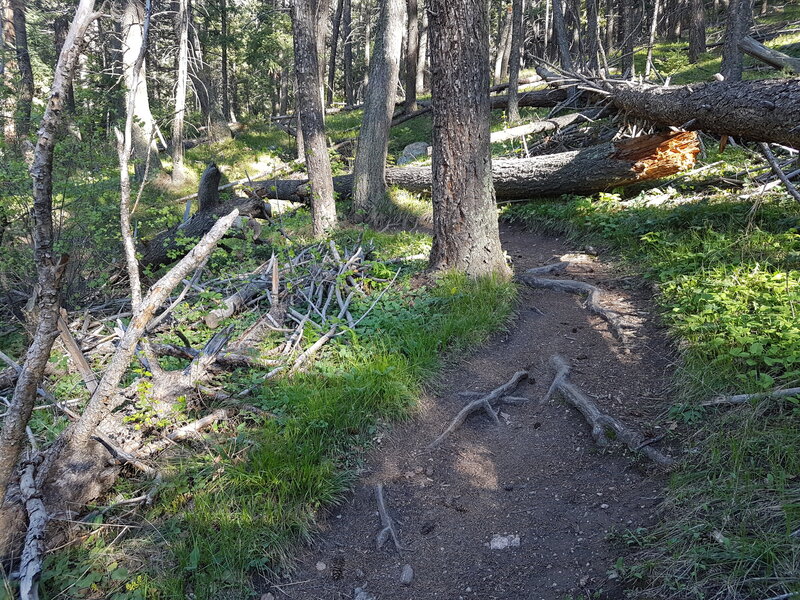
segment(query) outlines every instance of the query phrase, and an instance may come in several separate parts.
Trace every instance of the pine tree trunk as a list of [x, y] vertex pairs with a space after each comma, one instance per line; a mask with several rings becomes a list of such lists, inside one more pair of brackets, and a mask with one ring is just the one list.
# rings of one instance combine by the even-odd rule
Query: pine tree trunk
[[645, 70], [644, 74], [645, 78], [649, 77], [651, 71], [653, 67], [652, 60], [653, 62], [653, 49], [655, 41], [659, 16], [660, 0], [653, 0], [653, 8], [651, 18], [646, 59]]
[[296, 101], [297, 111], [301, 119], [301, 125], [307, 169], [312, 190], [312, 224], [314, 236], [320, 236], [336, 227], [336, 212], [333, 194], [332, 174], [324, 127], [324, 114], [320, 90], [320, 73], [317, 49], [318, 33], [318, 24], [315, 18], [321, 8], [319, 4], [327, 0], [295, 0], [292, 10], [293, 36], [295, 59], [295, 71], [297, 79]]
[[573, 66], [569, 50], [569, 40], [566, 27], [564, 15], [564, 0], [552, 0], [553, 8], [553, 38], [556, 44], [559, 59], [561, 67], [568, 71], [573, 71]]
[[343, 30], [343, 70], [345, 97], [345, 105], [350, 107], [355, 105], [355, 101], [353, 71], [353, 50], [352, 27], [352, 0], [343, 0], [344, 4], [343, 9], [343, 22], [342, 26]]
[[524, 38], [523, 19], [524, 11], [524, 0], [513, 0], [512, 11], [512, 22], [511, 49], [509, 69], [508, 104], [508, 118], [512, 123], [520, 120], [518, 93], [520, 64], [522, 49]]
[[706, 35], [705, 12], [704, 0], [690, 0], [691, 5], [690, 9], [691, 13], [689, 28], [689, 59], [692, 64], [697, 63], [701, 55], [706, 52]]
[[3, 88], [0, 97], [2, 104], [3, 133], [5, 142], [11, 146], [16, 142], [16, 130], [14, 118], [16, 111], [14, 92], [15, 53], [13, 51], [16, 45], [13, 21], [13, 11], [10, 0], [5, 0], [2, 9], [2, 43], [0, 43], [0, 52], [2, 52]]
[[145, 61], [141, 61], [141, 68], [138, 73], [134, 73], [134, 66], [141, 51], [144, 39], [144, 7], [139, 0], [126, 0], [122, 24], [124, 40], [123, 45], [123, 68], [125, 76], [126, 106], [133, 111], [133, 145], [134, 167], [137, 179], [142, 180], [148, 161], [149, 165], [148, 172], [150, 176], [154, 175], [162, 168], [156, 143], [157, 135], [155, 123], [150, 109], [146, 74]]
[[327, 85], [326, 94], [326, 106], [330, 106], [333, 104], [334, 96], [335, 79], [336, 69], [336, 62], [338, 51], [338, 45], [342, 18], [343, 6], [343, 0], [338, 0], [334, 16], [331, 40], [331, 47], [329, 60]]
[[586, 40], [587, 67], [590, 73], [595, 74], [599, 74], [599, 63], [598, 58], [600, 41], [599, 34], [598, 18], [599, 0], [586, 0], [586, 13], [587, 17]]
[[417, 70], [416, 76], [417, 94], [424, 94], [429, 88], [427, 84], [428, 76], [428, 72], [426, 68], [428, 61], [428, 14], [426, 6], [422, 11], [421, 25], [419, 35]]
[[494, 84], [500, 83], [503, 77], [503, 60], [511, 33], [511, 25], [512, 15], [511, 6], [504, 3], [500, 6], [502, 11], [501, 27], [496, 49], [494, 69]]
[[742, 79], [743, 65], [743, 53], [739, 45], [743, 38], [747, 36], [752, 22], [752, 0], [730, 0], [725, 32], [723, 40], [721, 72], [726, 81], [738, 81]]
[[[56, 52], [56, 56], [55, 60], [57, 61], [66, 38], [69, 27], [69, 18], [62, 16], [55, 19], [53, 28], [54, 36], [54, 43]], [[72, 80], [67, 87], [67, 96], [65, 100], [65, 108], [70, 113], [75, 113], [75, 107], [74, 88]], [[112, 67], [112, 77], [119, 76], [119, 70]], [[111, 37], [118, 40], [118, 36]], [[115, 49], [119, 52], [119, 46]]]
[[605, 43], [606, 53], [609, 54], [614, 51], [615, 47], [616, 33], [618, 14], [615, 9], [615, 0], [606, 0], [605, 21], [606, 21], [605, 30]]
[[175, 110], [172, 127], [172, 159], [173, 163], [172, 180], [176, 184], [182, 182], [185, 176], [183, 135], [188, 74], [188, 0], [178, 0], [176, 19], [176, 34], [178, 50], [176, 73]]
[[416, 96], [417, 98], [417, 71], [419, 59], [419, 33], [418, 4], [417, 0], [406, 0], [407, 19], [406, 38], [405, 69], [405, 90], [406, 96], [404, 104], [404, 112], [409, 113], [415, 111], [417, 108]]
[[621, 69], [624, 77], [632, 79], [635, 75], [634, 53], [635, 47], [636, 33], [634, 29], [635, 15], [635, 6], [623, 0], [621, 3], [622, 17], [622, 25], [621, 30], [622, 40], [621, 47], [622, 51], [621, 62]]
[[471, 276], [498, 274], [505, 276], [510, 274], [500, 245], [497, 210], [495, 205], [489, 137], [489, 41], [487, 4], [482, 0], [430, 0], [433, 118], [433, 150], [432, 187], [434, 234], [430, 265], [433, 270], [454, 269], [464, 271]]
[[12, 0], [12, 5], [16, 48], [17, 64], [20, 75], [19, 90], [16, 111], [16, 133], [19, 140], [27, 137], [30, 131], [31, 123], [31, 113], [34, 90], [34, 79], [28, 47], [26, 18], [25, 13], [26, 9], [24, 0]]
[[354, 164], [354, 181], [353, 207], [355, 219], [364, 219], [374, 225], [379, 225], [385, 218], [386, 199], [385, 167], [389, 134], [394, 107], [398, 81], [405, 8], [405, 0], [384, 0], [381, 5], [375, 45], [370, 62], [370, 83], [366, 91], [363, 117]]
[[203, 58], [203, 52], [190, 2], [189, 7], [189, 30], [190, 50], [189, 75], [208, 129], [209, 138], [213, 141], [221, 141], [232, 137], [228, 122], [220, 108], [220, 104], [209, 71], [208, 65]]

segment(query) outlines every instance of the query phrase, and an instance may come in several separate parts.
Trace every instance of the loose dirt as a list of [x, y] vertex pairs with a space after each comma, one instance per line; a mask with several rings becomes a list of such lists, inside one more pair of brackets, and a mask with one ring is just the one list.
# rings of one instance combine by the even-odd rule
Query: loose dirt
[[[435, 395], [424, 398], [416, 417], [387, 433], [368, 456], [362, 477], [344, 505], [332, 509], [312, 547], [307, 549], [293, 578], [269, 590], [278, 599], [509, 599], [622, 598], [620, 584], [609, 573], [625, 548], [609, 534], [652, 524], [663, 490], [665, 473], [616, 446], [603, 452], [595, 446], [584, 419], [558, 397], [540, 406], [553, 375], [549, 357], [558, 353], [573, 365], [571, 377], [604, 410], [650, 437], [664, 432], [654, 427], [668, 404], [674, 354], [663, 330], [653, 318], [649, 291], [637, 280], [624, 277], [601, 255], [596, 261], [578, 257], [563, 277], [591, 282], [608, 292], [607, 299], [616, 309], [635, 314], [638, 325], [632, 347], [625, 348], [611, 334], [606, 323], [583, 308], [582, 297], [521, 286], [516, 316], [505, 331], [444, 373]], [[426, 449], [468, 400], [458, 392], [493, 390], [519, 369], [530, 369], [532, 377], [512, 394], [530, 399], [523, 404], [501, 406], [499, 427], [492, 424], [483, 412], [476, 412], [435, 450]], [[518, 272], [555, 262], [578, 250], [563, 240], [507, 226], [502, 230], [503, 244]], [[381, 528], [375, 497], [376, 483], [382, 483], [388, 511], [396, 523], [403, 549], [398, 552], [390, 541], [378, 550], [375, 537]], [[490, 549], [490, 542], [495, 535], [510, 536], [507, 549]]]

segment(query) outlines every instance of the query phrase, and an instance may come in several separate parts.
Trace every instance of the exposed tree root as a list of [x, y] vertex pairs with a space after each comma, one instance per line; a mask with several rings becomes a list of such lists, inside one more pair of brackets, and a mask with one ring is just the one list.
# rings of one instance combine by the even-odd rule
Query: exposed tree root
[[383, 493], [383, 484], [378, 483], [375, 487], [375, 493], [379, 514], [383, 527], [376, 537], [376, 544], [378, 549], [382, 548], [388, 539], [391, 538], [398, 552], [402, 551], [398, 535], [393, 520], [389, 515], [385, 503]]
[[625, 315], [604, 307], [602, 303], [603, 290], [589, 283], [573, 280], [559, 280], [540, 277], [541, 275], [564, 272], [569, 263], [565, 262], [561, 262], [528, 270], [517, 278], [527, 285], [536, 288], [550, 289], [563, 292], [588, 295], [586, 306], [590, 312], [602, 318], [609, 324], [614, 335], [624, 344], [628, 344], [630, 336], [626, 331]]
[[702, 403], [703, 406], [712, 406], [738, 404], [745, 404], [755, 399], [768, 398], [777, 398], [800, 395], [800, 386], [795, 388], [777, 389], [769, 392], [750, 394], [742, 394], [727, 396], [718, 396], [708, 401]]
[[428, 448], [435, 448], [467, 419], [469, 415], [478, 410], [483, 409], [495, 424], [499, 424], [499, 420], [490, 403], [497, 400], [505, 396], [516, 388], [523, 379], [529, 375], [527, 371], [517, 371], [508, 382], [497, 388], [488, 394], [484, 395], [479, 398], [468, 403], [457, 415], [441, 435], [429, 444]]
[[626, 427], [614, 417], [601, 412], [597, 405], [576, 386], [569, 381], [569, 374], [570, 368], [567, 362], [559, 356], [555, 355], [551, 359], [551, 363], [556, 370], [556, 375], [543, 401], [549, 400], [555, 392], [560, 392], [567, 402], [581, 412], [585, 419], [592, 426], [592, 435], [598, 446], [605, 448], [611, 443], [606, 432], [611, 429], [618, 440], [623, 441], [633, 452], [640, 452], [656, 463], [667, 466], [674, 464], [674, 460], [651, 447], [638, 432], [634, 432]]

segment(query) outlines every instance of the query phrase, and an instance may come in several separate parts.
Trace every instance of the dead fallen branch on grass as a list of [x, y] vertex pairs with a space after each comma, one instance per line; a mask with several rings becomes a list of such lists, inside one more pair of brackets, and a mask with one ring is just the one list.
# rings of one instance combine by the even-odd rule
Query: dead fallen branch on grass
[[[435, 448], [454, 431], [474, 412], [483, 409], [494, 423], [499, 426], [499, 420], [491, 405], [491, 403], [497, 400], [502, 400], [504, 396], [515, 390], [519, 383], [530, 374], [526, 371], [517, 371], [509, 381], [495, 389], [489, 393], [468, 403], [456, 416], [442, 434], [429, 444], [428, 448]], [[516, 397], [514, 402], [518, 401]]]
[[551, 364], [556, 370], [556, 375], [545, 397], [542, 402], [547, 402], [557, 391], [572, 406], [578, 410], [592, 428], [592, 436], [599, 447], [605, 448], [610, 445], [608, 431], [613, 431], [617, 440], [625, 443], [631, 451], [643, 453], [648, 458], [658, 464], [666, 466], [674, 464], [674, 460], [650, 446], [650, 440], [646, 444], [642, 435], [628, 428], [615, 418], [602, 412], [594, 402], [575, 385], [569, 381], [570, 368], [567, 362], [559, 356], [555, 355], [551, 359]]
[[726, 396], [718, 396], [702, 403], [702, 406], [708, 406], [731, 405], [748, 403], [754, 400], [770, 398], [780, 398], [800, 395], [800, 387], [793, 387], [795, 388], [778, 389], [767, 392], [750, 394], [742, 394]]

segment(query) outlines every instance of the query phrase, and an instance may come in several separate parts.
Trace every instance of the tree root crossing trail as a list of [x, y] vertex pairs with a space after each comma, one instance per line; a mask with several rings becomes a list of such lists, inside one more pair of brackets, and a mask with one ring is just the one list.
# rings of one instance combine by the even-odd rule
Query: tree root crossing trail
[[[654, 324], [649, 292], [638, 279], [624, 277], [603, 258], [577, 252], [562, 240], [506, 226], [502, 232], [504, 248], [512, 258], [521, 285], [517, 314], [507, 330], [445, 373], [437, 394], [424, 399], [418, 415], [378, 439], [353, 494], [324, 520], [321, 533], [304, 555], [294, 578], [262, 589], [266, 598], [383, 600], [416, 598], [549, 600], [565, 597], [588, 597], [601, 590], [604, 598], [617, 598], [622, 591], [608, 573], [621, 551], [607, 538], [610, 531], [652, 525], [670, 463], [677, 457], [654, 424], [667, 401], [673, 356], [664, 331]], [[561, 281], [559, 285], [542, 284], [543, 278]]]

